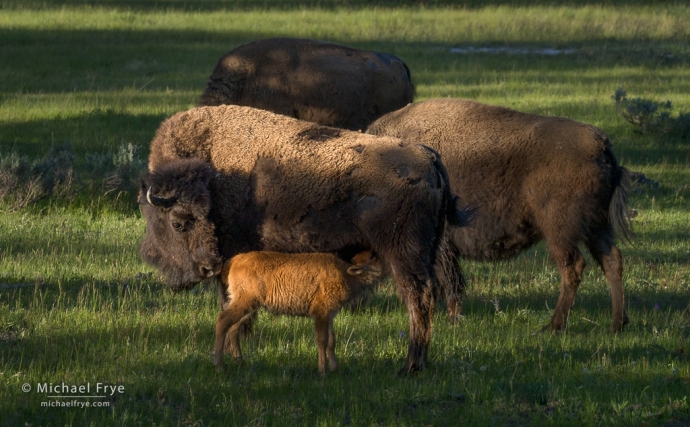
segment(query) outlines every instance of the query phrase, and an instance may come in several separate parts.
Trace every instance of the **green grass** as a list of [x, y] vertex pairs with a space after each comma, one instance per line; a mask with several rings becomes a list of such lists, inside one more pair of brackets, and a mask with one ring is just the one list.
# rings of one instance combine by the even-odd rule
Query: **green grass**
[[[312, 321], [261, 314], [253, 336], [243, 342], [245, 359], [240, 365], [228, 359], [226, 373], [216, 374], [212, 361], [213, 331], [218, 310], [215, 291], [204, 284], [191, 293], [172, 294], [153, 269], [142, 264], [137, 250], [145, 229], [133, 195], [80, 190], [68, 197], [51, 196], [15, 213], [0, 205], [0, 424], [9, 426], [96, 425], [636, 425], [684, 426], [690, 422], [690, 271], [690, 143], [680, 138], [639, 134], [617, 114], [610, 96], [621, 85], [630, 96], [672, 101], [676, 111], [690, 112], [690, 7], [681, 2], [446, 2], [379, 1], [372, 7], [361, 1], [250, 2], [246, 1], [24, 1], [0, 2], [0, 155], [13, 150], [38, 161], [53, 144], [71, 144], [77, 174], [88, 170], [87, 154], [112, 152], [124, 144], [140, 145], [142, 159], [161, 120], [194, 105], [218, 57], [241, 42], [277, 35], [326, 39], [397, 54], [410, 66], [420, 100], [433, 97], [462, 97], [547, 115], [557, 115], [597, 125], [612, 138], [616, 155], [625, 166], [659, 182], [659, 187], [636, 185], [631, 197], [639, 243], [624, 247], [626, 305], [632, 322], [620, 336], [606, 333], [611, 313], [607, 282], [590, 257], [566, 333], [553, 335], [539, 331], [550, 319], [560, 285], [557, 272], [542, 244], [501, 264], [462, 262], [470, 283], [460, 324], [448, 325], [442, 305], [436, 313], [429, 369], [409, 379], [396, 376], [406, 356], [408, 319], [391, 286], [381, 288], [361, 313], [342, 312], [335, 320], [341, 371], [323, 380], [318, 376]], [[74, 385], [105, 383], [124, 386], [125, 391], [106, 398], [109, 408], [41, 408], [48, 394], [35, 391], [38, 383]], [[569, 55], [452, 54], [448, 47], [574, 48]], [[20, 389], [26, 382], [34, 388], [27, 394]]]

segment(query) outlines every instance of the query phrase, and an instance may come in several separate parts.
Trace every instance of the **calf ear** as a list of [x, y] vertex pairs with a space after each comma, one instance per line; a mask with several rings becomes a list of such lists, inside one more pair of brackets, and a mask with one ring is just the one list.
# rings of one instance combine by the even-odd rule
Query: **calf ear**
[[347, 273], [353, 276], [357, 276], [366, 273], [374, 275], [380, 275], [381, 271], [370, 266], [365, 264], [358, 265], [353, 265], [347, 269]]
[[353, 265], [347, 269], [347, 273], [352, 276], [357, 276], [363, 274], [365, 271], [364, 266], [360, 265]]

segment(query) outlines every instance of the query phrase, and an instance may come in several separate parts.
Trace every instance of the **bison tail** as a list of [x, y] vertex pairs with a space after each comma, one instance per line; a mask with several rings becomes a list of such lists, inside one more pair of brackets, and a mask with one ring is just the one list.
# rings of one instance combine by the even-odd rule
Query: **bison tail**
[[468, 226], [473, 220], [476, 209], [469, 207], [459, 208], [460, 199], [457, 195], [453, 194], [450, 187], [450, 181], [446, 167], [441, 161], [438, 153], [427, 147], [423, 147], [431, 151], [435, 154], [434, 165], [438, 174], [439, 181], [443, 191], [443, 204], [445, 207], [445, 214], [447, 223], [454, 227], [461, 227]]
[[627, 169], [619, 165], [609, 146], [607, 147], [605, 153], [612, 165], [614, 176], [613, 186], [614, 190], [612, 198], [609, 207], [609, 222], [618, 238], [628, 243], [635, 243], [636, 237], [633, 231], [628, 206], [628, 196], [631, 186], [631, 180]]
[[410, 97], [410, 102], [413, 102], [415, 97], [416, 97], [416, 88], [412, 81], [411, 71], [410, 70], [408, 66], [402, 61], [401, 61], [407, 73], [407, 78], [410, 85], [411, 90]]

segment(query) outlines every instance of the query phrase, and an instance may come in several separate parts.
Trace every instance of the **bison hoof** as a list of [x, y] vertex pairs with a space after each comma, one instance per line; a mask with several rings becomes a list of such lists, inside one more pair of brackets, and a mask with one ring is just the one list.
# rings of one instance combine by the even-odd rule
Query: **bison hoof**
[[630, 323], [630, 319], [625, 312], [622, 317], [616, 316], [613, 317], [611, 324], [609, 328], [609, 331], [613, 333], [618, 333], [623, 331], [625, 326], [626, 325]]
[[557, 324], [549, 323], [541, 329], [542, 332], [559, 333], [564, 331], [564, 329], [561, 325]]
[[454, 325], [458, 323], [459, 323], [460, 319], [461, 319], [462, 315], [461, 313], [453, 312], [449, 312], [448, 315], [448, 320], [449, 324]]
[[624, 325], [628, 323], [628, 322], [623, 321], [625, 322], [613, 322], [609, 328], [609, 332], [614, 333], [618, 333], [623, 332], [624, 328]]
[[398, 375], [404, 377], [408, 377], [413, 375], [425, 369], [424, 365], [418, 366], [420, 365], [414, 364], [410, 365], [408, 364], [400, 370], [398, 371]]

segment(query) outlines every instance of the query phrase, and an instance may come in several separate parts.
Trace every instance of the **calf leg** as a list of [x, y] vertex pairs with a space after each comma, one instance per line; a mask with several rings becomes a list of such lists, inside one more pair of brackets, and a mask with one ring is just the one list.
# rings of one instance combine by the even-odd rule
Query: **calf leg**
[[588, 242], [588, 247], [593, 256], [602, 269], [609, 284], [612, 301], [612, 321], [609, 330], [612, 332], [619, 332], [623, 330], [625, 324], [629, 323], [629, 319], [625, 310], [624, 303], [624, 294], [622, 282], [623, 268], [623, 264], [621, 252], [615, 245], [612, 236], [608, 234]]
[[326, 365], [327, 349], [329, 342], [329, 319], [327, 318], [315, 317], [315, 324], [316, 340], [318, 352], [318, 367], [319, 371], [322, 376], [326, 376]]
[[551, 256], [556, 262], [559, 268], [561, 277], [561, 288], [560, 295], [549, 326], [552, 331], [557, 331], [561, 330], [565, 327], [570, 308], [573, 306], [577, 289], [582, 278], [582, 274], [586, 264], [584, 258], [576, 246], [566, 250], [558, 248], [551, 249]]
[[[226, 335], [230, 329], [244, 318], [244, 316], [251, 313], [249, 310], [244, 310], [232, 301], [229, 305], [228, 308], [220, 313], [217, 319], [215, 337], [215, 365], [217, 369], [221, 369], [223, 362], [223, 351]], [[237, 331], [235, 327], [234, 341], [230, 346], [236, 358], [237, 357], [241, 357], [241, 353]]]
[[333, 326], [334, 315], [329, 317], [328, 328], [328, 339], [327, 354], [329, 365], [329, 369], [332, 371], [336, 371], [338, 368], [338, 364], [335, 353], [336, 339]]
[[[231, 298], [227, 293], [227, 286], [217, 277], [211, 280], [216, 280], [219, 302], [221, 310], [225, 310], [230, 302]], [[241, 323], [241, 335], [246, 338], [250, 336], [253, 328], [253, 324], [256, 319], [256, 313], [248, 319], [242, 322]], [[230, 352], [228, 348], [228, 352]]]
[[240, 334], [246, 337], [245, 333], [245, 323], [251, 321], [256, 318], [257, 311], [253, 310], [244, 315], [242, 318], [231, 326], [226, 336], [226, 353], [232, 354], [235, 359], [240, 359], [242, 356], [239, 342]]

